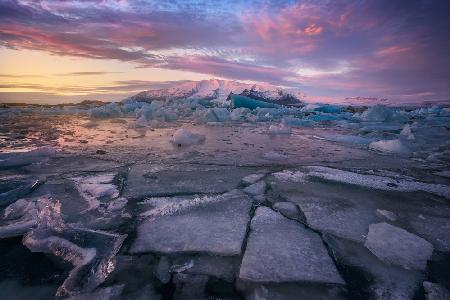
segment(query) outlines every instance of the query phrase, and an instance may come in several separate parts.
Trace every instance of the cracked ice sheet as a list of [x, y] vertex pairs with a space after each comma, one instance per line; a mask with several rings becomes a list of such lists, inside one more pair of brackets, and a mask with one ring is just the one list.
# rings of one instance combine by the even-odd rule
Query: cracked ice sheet
[[203, 202], [194, 198], [192, 201], [199, 202], [191, 206], [185, 204], [183, 209], [171, 211], [167, 208], [159, 213], [141, 221], [137, 230], [137, 237], [131, 248], [131, 252], [135, 254], [146, 252], [176, 253], [185, 252], [201, 252], [218, 255], [229, 256], [240, 254], [248, 223], [250, 218], [249, 214], [252, 203], [248, 196], [238, 191], [228, 193], [210, 198], [206, 198]]
[[385, 217], [379, 214], [376, 210], [385, 210], [394, 213], [397, 217], [396, 224], [401, 227], [427, 239], [439, 249], [438, 244], [444, 247], [446, 243], [441, 241], [447, 236], [446, 227], [446, 221], [450, 216], [450, 206], [447, 201], [430, 194], [398, 192], [364, 188], [352, 185], [335, 183], [324, 181], [302, 181], [304, 178], [303, 173], [282, 171], [282, 176], [273, 174], [268, 177], [268, 182], [275, 199], [292, 202], [298, 205], [305, 218], [308, 225], [317, 230], [351, 240], [363, 242], [367, 233], [370, 224], [385, 221]]
[[258, 207], [251, 222], [251, 231], [240, 269], [239, 278], [251, 282], [270, 282], [274, 283], [293, 282], [308, 282], [343, 285], [345, 284], [328, 254], [320, 236], [297, 222], [287, 219], [280, 214], [266, 207]]
[[450, 199], [450, 186], [439, 184], [432, 184], [421, 182], [396, 179], [374, 175], [368, 175], [319, 166], [308, 167], [309, 171], [308, 176], [320, 178], [327, 180], [361, 186], [369, 188], [391, 191], [408, 192], [412, 192], [421, 191], [430, 193]]

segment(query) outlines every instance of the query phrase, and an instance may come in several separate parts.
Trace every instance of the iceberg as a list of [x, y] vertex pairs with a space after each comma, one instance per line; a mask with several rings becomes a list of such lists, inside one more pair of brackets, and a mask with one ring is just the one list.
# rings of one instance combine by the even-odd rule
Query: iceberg
[[232, 108], [247, 108], [252, 110], [258, 108], [275, 108], [279, 107], [279, 105], [272, 103], [266, 102], [259, 100], [254, 99], [244, 96], [232, 94], [231, 97], [231, 102]]
[[383, 105], [376, 105], [369, 108], [361, 114], [361, 118], [363, 121], [374, 122], [403, 122], [409, 119], [408, 115], [397, 110], [392, 108], [387, 107]]
[[122, 115], [122, 111], [118, 103], [110, 103], [103, 106], [93, 108], [89, 110], [89, 114], [91, 118], [96, 118], [100, 119], [105, 118], [110, 118], [119, 117]]

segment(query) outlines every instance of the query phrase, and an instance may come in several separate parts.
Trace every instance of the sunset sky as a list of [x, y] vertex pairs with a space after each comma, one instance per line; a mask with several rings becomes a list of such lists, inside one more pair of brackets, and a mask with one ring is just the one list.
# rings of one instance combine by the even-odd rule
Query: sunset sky
[[0, 0], [0, 101], [55, 103], [87, 99], [118, 100], [142, 90], [167, 86], [175, 81], [219, 78], [255, 82], [266, 82], [277, 85], [301, 88], [312, 99], [328, 99], [333, 100], [356, 96], [388, 98], [399, 103], [422, 100], [437, 100], [450, 99], [450, 1], [429, 0], [317, 1], [195, 1], [155, 1], [141, 0], [65, 1]]

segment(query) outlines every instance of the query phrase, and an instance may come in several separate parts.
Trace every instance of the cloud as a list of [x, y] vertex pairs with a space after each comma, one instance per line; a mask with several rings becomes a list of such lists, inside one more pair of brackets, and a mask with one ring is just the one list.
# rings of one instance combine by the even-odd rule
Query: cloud
[[113, 74], [124, 73], [122, 72], [115, 72], [97, 71], [88, 71], [84, 72], [72, 72], [56, 74], [56, 75], [61, 76], [91, 76], [100, 75]]
[[[29, 49], [46, 51], [53, 54], [98, 59], [112, 59], [131, 63], [138, 67], [154, 67], [189, 71], [240, 80], [266, 81], [274, 84], [304, 86], [315, 91], [329, 91], [338, 95], [354, 96], [358, 93], [387, 93], [401, 96], [410, 86], [419, 86], [424, 92], [437, 88], [436, 95], [450, 95], [449, 79], [450, 75], [450, 41], [447, 34], [450, 24], [447, 13], [450, 9], [450, 1], [425, 1], [421, 0], [401, 1], [377, 0], [349, 1], [340, 0], [264, 1], [179, 1], [163, 2], [146, 0], [130, 1], [103, 0], [99, 1], [57, 1], [5, 0], [0, 3], [0, 46], [12, 49]], [[69, 76], [102, 76], [102, 72], [76, 72]], [[349, 66], [347, 71], [327, 74], [327, 70], [338, 68], [344, 64]], [[301, 68], [319, 70], [300, 77], [297, 72]]]
[[[32, 83], [0, 83], [0, 90], [25, 89], [40, 93], [47, 92], [55, 95], [70, 94], [77, 94], [82, 95], [112, 93], [126, 95], [130, 95], [144, 90], [167, 87], [177, 83], [184, 82], [182, 81], [157, 81], [135, 80], [126, 80], [124, 81], [114, 81], [107, 85], [84, 86], [78, 85], [67, 85], [60, 87], [56, 87], [51, 85]], [[126, 96], [122, 96], [122, 99]]]

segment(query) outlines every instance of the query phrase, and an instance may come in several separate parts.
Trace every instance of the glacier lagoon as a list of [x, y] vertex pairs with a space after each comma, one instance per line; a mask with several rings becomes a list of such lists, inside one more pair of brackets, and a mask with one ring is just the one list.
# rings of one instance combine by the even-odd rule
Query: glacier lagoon
[[0, 246], [2, 255], [0, 287], [3, 295], [18, 295], [23, 298], [122, 299], [417, 299], [446, 294], [450, 284], [450, 143], [450, 110], [444, 107], [362, 107], [316, 104], [259, 108], [251, 107], [232, 107], [199, 99], [180, 99], [171, 101], [128, 101], [92, 107], [78, 105], [45, 107], [13, 106], [1, 108], [0, 157]]

